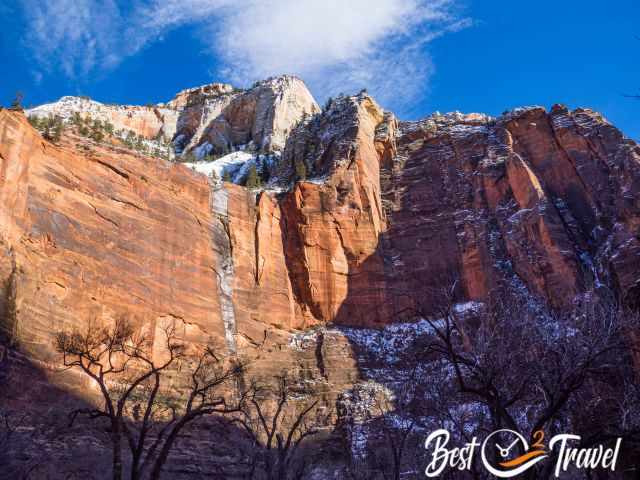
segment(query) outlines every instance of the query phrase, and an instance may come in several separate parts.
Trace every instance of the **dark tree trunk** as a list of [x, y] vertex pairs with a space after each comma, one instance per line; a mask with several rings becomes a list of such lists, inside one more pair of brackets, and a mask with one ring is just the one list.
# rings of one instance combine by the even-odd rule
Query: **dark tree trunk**
[[121, 443], [120, 426], [117, 421], [113, 421], [112, 424], [112, 434], [111, 432], [113, 455], [112, 459], [113, 465], [113, 480], [122, 480], [122, 462]]
[[150, 475], [150, 480], [159, 480], [162, 469], [169, 455], [174, 443], [183, 427], [193, 418], [191, 417], [183, 417], [173, 428], [166, 439], [153, 465], [153, 468]]

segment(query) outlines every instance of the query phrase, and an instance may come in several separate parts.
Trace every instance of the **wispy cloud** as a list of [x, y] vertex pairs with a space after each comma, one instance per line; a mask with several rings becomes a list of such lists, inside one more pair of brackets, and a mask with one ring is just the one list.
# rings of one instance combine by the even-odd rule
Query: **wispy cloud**
[[35, 59], [45, 71], [60, 70], [70, 79], [88, 75], [98, 67], [102, 69], [109, 69], [117, 65], [122, 57], [119, 32], [123, 23], [118, 6], [113, 0], [55, 0], [51, 1], [31, 0], [22, 0], [27, 21], [25, 40]]
[[424, 92], [434, 68], [425, 46], [437, 36], [466, 27], [470, 21], [456, 15], [457, 0], [164, 0], [137, 0], [133, 3], [119, 4], [114, 0], [23, 0], [28, 23], [26, 41], [44, 71], [60, 70], [71, 79], [85, 79], [99, 71], [107, 71], [115, 67], [125, 58], [137, 53], [173, 28], [189, 24], [198, 30], [203, 45], [209, 45], [214, 70], [220, 79], [244, 86], [267, 76], [289, 73], [301, 76], [319, 98], [340, 92], [350, 92], [366, 86], [383, 104], [400, 107]]
[[366, 86], [384, 103], [393, 101], [401, 90], [404, 98], [412, 98], [423, 90], [433, 69], [424, 47], [430, 40], [459, 22], [452, 14], [453, 2], [447, 0], [435, 1], [403, 0], [330, 0], [314, 1], [282, 0], [271, 2], [252, 1], [246, 9], [232, 11], [216, 32], [218, 41], [216, 51], [224, 59], [226, 76], [241, 83], [279, 73], [294, 73], [305, 79], [320, 97], [340, 91], [350, 92]]

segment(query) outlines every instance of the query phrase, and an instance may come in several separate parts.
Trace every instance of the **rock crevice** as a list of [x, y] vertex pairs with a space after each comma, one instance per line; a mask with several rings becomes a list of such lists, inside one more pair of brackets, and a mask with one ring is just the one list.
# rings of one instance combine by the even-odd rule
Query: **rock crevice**
[[[168, 310], [189, 321], [194, 342], [205, 335], [221, 339], [233, 353], [262, 338], [266, 329], [296, 330], [329, 323], [376, 328], [408, 318], [417, 306], [436, 309], [441, 288], [457, 279], [456, 295], [461, 302], [486, 300], [494, 289], [507, 288], [559, 309], [567, 306], [596, 281], [632, 303], [638, 299], [640, 244], [640, 148], [596, 113], [582, 108], [572, 112], [557, 105], [549, 113], [538, 107], [518, 109], [496, 118], [478, 114], [436, 114], [417, 122], [399, 122], [365, 94], [335, 99], [327, 108], [291, 126], [291, 120], [311, 104], [305, 101], [286, 111], [288, 90], [297, 80], [285, 79], [280, 94], [277, 79], [256, 86], [250, 94], [227, 89], [185, 92], [173, 107], [187, 109], [224, 94], [241, 114], [223, 129], [240, 143], [253, 134], [283, 147], [274, 168], [280, 190], [254, 191], [199, 175], [182, 166], [93, 144], [90, 158], [76, 150], [77, 137], [62, 140], [61, 146], [42, 149], [45, 142], [20, 114], [0, 111], [0, 232], [25, 269], [19, 279], [18, 300], [28, 307], [19, 310], [20, 335], [42, 346], [58, 327], [83, 324], [91, 315], [109, 319], [125, 310], [151, 324]], [[64, 291], [52, 285], [38, 289], [37, 272], [58, 272]], [[305, 165], [307, 176], [300, 179], [300, 165]]]

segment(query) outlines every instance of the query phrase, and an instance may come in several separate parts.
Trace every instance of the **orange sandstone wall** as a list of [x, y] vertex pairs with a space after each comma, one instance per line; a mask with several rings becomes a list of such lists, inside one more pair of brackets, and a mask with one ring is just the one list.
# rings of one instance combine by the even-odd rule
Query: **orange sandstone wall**
[[403, 319], [418, 304], [434, 308], [438, 290], [456, 278], [459, 301], [484, 301], [494, 288], [503, 287], [560, 308], [591, 286], [610, 288], [630, 303], [640, 303], [640, 149], [596, 113], [586, 110], [568, 111], [562, 107], [520, 109], [497, 119], [479, 115], [436, 115], [418, 122], [398, 122], [364, 94], [343, 101], [291, 136], [283, 155], [283, 172], [302, 159], [322, 178], [296, 183], [290, 191], [254, 193], [233, 184], [216, 185], [184, 167], [67, 137], [59, 147], [44, 141], [20, 114], [0, 110], [0, 266], [2, 326], [27, 349], [46, 359], [54, 331], [127, 314], [154, 331], [169, 321], [177, 321], [185, 337], [195, 342], [216, 341], [235, 351], [260, 342], [266, 333], [284, 332], [329, 323], [376, 327]]

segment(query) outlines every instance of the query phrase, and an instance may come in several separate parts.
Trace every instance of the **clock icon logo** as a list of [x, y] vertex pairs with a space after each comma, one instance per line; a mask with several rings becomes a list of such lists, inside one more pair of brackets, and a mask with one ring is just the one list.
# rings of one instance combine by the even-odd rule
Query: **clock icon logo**
[[482, 461], [486, 469], [492, 474], [499, 478], [510, 478], [520, 474], [548, 456], [543, 444], [544, 432], [538, 431], [534, 433], [535, 443], [530, 447], [524, 436], [517, 432], [509, 429], [501, 429], [490, 434], [483, 442], [481, 452]]

